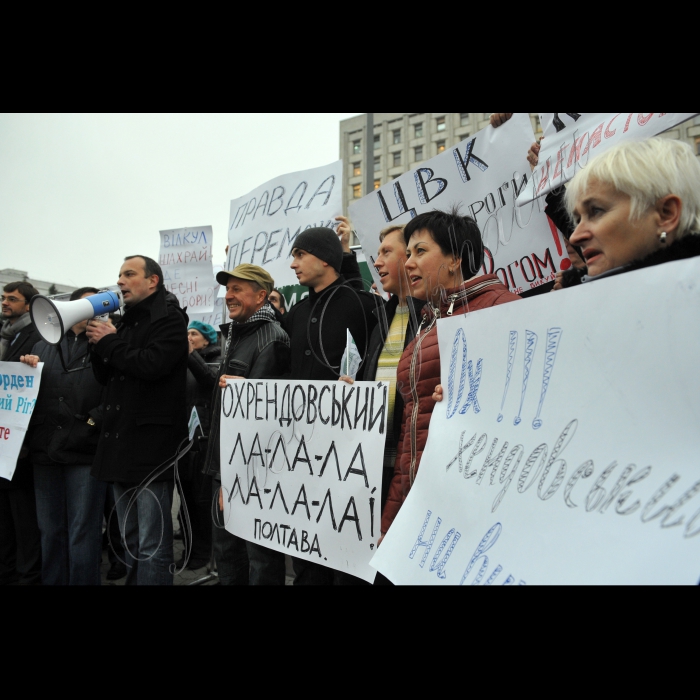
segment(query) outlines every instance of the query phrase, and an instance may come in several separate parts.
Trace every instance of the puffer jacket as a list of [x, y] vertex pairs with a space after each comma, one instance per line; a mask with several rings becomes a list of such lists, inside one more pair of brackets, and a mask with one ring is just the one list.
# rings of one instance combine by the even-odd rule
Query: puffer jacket
[[414, 481], [427, 440], [429, 424], [434, 406], [433, 395], [435, 388], [440, 382], [440, 361], [436, 321], [440, 318], [463, 314], [522, 299], [518, 295], [512, 294], [496, 275], [484, 275], [469, 281], [461, 287], [447, 290], [438, 309], [427, 303], [423, 308], [421, 326], [415, 338], [404, 352], [399, 363], [397, 375], [397, 390], [402, 392], [405, 406], [394, 472], [387, 499], [382, 515], [381, 532], [386, 533], [406, 498]]

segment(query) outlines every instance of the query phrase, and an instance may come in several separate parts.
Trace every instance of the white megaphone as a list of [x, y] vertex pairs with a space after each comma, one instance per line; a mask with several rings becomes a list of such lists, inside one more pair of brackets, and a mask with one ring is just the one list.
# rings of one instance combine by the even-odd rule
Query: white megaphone
[[104, 316], [106, 320], [108, 314], [119, 312], [123, 306], [123, 297], [120, 288], [115, 286], [106, 288], [96, 294], [72, 301], [65, 301], [41, 295], [34, 296], [30, 301], [30, 316], [42, 338], [51, 345], [58, 345], [68, 329], [83, 321]]

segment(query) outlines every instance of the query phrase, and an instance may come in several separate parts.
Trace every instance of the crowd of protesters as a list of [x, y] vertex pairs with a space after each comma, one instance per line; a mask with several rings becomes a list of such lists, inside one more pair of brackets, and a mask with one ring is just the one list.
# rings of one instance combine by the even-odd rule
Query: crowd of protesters
[[[163, 272], [155, 261], [140, 255], [126, 257], [117, 280], [126, 305], [123, 315], [114, 321], [82, 321], [67, 331], [58, 348], [41, 340], [30, 319], [29, 302], [38, 291], [26, 282], [9, 283], [3, 290], [0, 360], [44, 365], [39, 395], [13, 480], [0, 479], [0, 583], [99, 585], [103, 537], [109, 538], [112, 558], [111, 578], [126, 576], [129, 584], [171, 585], [177, 569], [205, 567], [213, 557], [221, 585], [285, 585], [285, 555], [228, 533], [221, 521], [223, 505], [219, 453], [221, 388], [238, 379], [344, 380], [340, 367], [349, 328], [363, 360], [356, 379], [389, 382], [388, 429], [383, 465], [381, 537], [390, 529], [417, 476], [434, 406], [443, 398], [436, 324], [438, 319], [522, 300], [495, 275], [482, 274], [484, 249], [477, 222], [455, 210], [418, 214], [405, 226], [391, 226], [378, 233], [375, 267], [389, 300], [364, 288], [357, 260], [349, 245], [352, 224], [343, 216], [337, 231], [314, 227], [296, 236], [290, 266], [309, 295], [289, 309], [266, 269], [245, 263], [216, 275], [226, 292], [227, 322], [217, 329], [188, 317], [163, 286]], [[565, 237], [572, 266], [557, 278], [552, 292], [642, 268], [700, 255], [700, 165], [688, 145], [659, 137], [642, 142], [624, 142], [594, 159], [565, 186], [547, 196], [547, 211]], [[365, 584], [357, 578], [303, 559], [293, 559], [295, 585]], [[187, 544], [182, 558], [174, 563], [171, 513], [176, 462], [183, 501], [180, 522]], [[187, 420], [194, 406], [201, 422], [201, 437], [188, 443]], [[87, 286], [70, 295], [76, 300], [99, 292]], [[539, 144], [533, 144], [527, 157], [533, 167], [537, 164]], [[491, 123], [498, 127], [512, 115], [495, 114]], [[380, 574], [376, 584], [389, 584]]]

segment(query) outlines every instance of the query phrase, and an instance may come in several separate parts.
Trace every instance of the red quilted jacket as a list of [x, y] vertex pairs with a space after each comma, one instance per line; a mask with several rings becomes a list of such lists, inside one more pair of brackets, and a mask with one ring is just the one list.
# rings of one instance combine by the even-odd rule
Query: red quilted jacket
[[469, 281], [461, 287], [448, 290], [438, 310], [427, 303], [423, 310], [423, 321], [416, 337], [403, 352], [397, 371], [397, 391], [401, 391], [405, 404], [394, 474], [382, 515], [381, 532], [386, 533], [407, 496], [414, 481], [427, 440], [429, 425], [434, 405], [432, 397], [435, 388], [440, 382], [440, 359], [436, 323], [437, 319], [479, 310], [521, 299], [518, 295], [509, 292], [496, 275], [484, 275]]

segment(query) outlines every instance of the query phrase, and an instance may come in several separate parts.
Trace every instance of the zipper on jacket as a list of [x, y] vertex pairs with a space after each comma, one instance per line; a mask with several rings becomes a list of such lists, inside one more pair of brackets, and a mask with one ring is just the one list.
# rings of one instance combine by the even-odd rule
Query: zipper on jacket
[[452, 315], [455, 302], [459, 295], [458, 293], [449, 296], [447, 300], [450, 302], [450, 305], [446, 315], [451, 316]]

